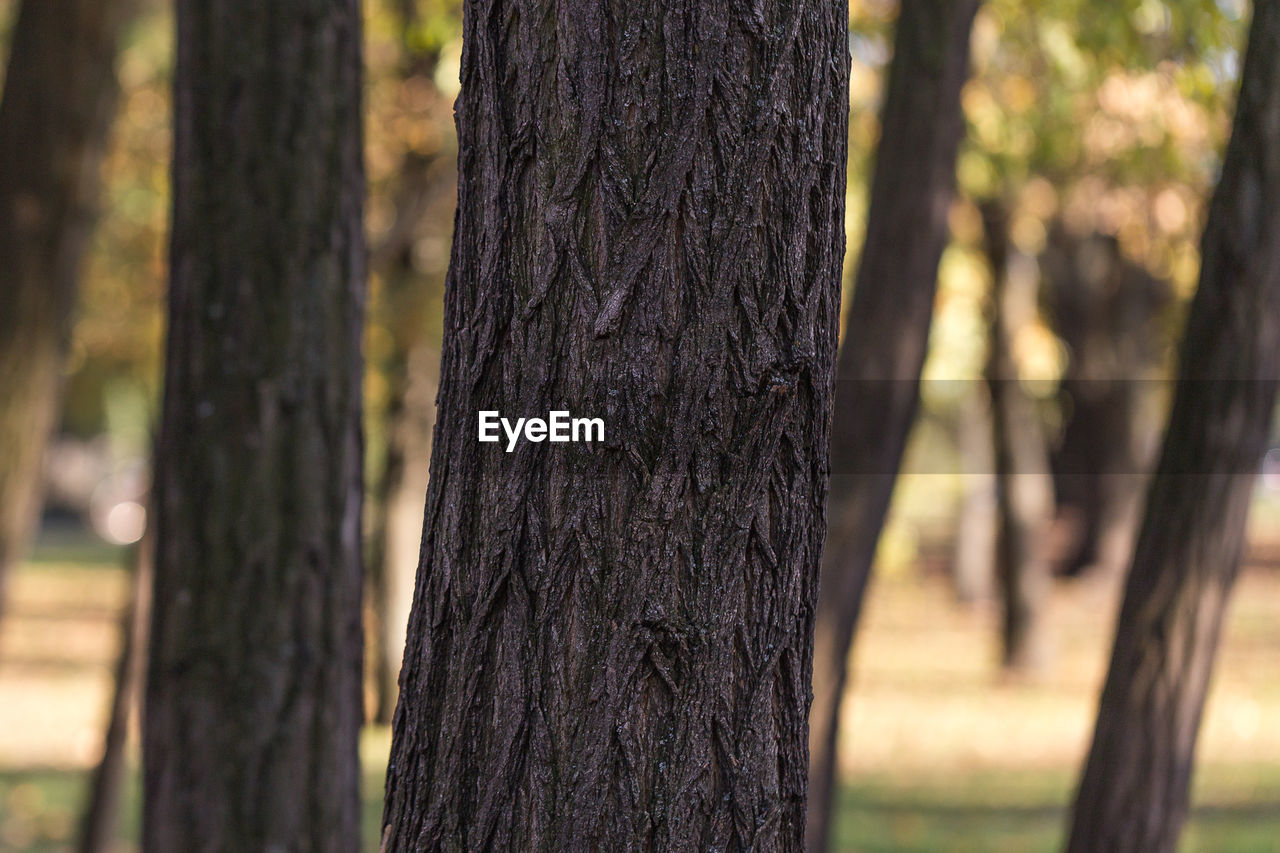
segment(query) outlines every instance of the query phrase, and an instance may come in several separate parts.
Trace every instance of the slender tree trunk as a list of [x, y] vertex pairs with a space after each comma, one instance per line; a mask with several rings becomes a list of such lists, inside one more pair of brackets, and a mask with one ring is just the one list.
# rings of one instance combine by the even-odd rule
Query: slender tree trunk
[[149, 530], [142, 541], [130, 552], [132, 595], [121, 621], [122, 642], [114, 678], [114, 691], [105, 732], [102, 756], [90, 780], [89, 796], [82, 819], [77, 850], [81, 853], [104, 853], [111, 850], [118, 821], [119, 804], [125, 770], [125, 755], [130, 719], [135, 705], [140, 704], [151, 613], [150, 607], [153, 581], [153, 533]]
[[1280, 63], [1280, 1], [1258, 0], [1255, 5], [1233, 131], [1202, 241], [1202, 268], [1183, 343], [1179, 386], [1127, 583], [1093, 741], [1075, 802], [1068, 850], [1084, 853], [1173, 853], [1187, 812], [1195, 743], [1228, 595], [1237, 574], [1257, 466], [1267, 444], [1280, 364]]
[[937, 265], [948, 238], [947, 215], [953, 195], [955, 155], [964, 129], [959, 95], [968, 73], [970, 30], [979, 0], [903, 0], [898, 21], [868, 213], [868, 226], [837, 370], [836, 414], [832, 446], [831, 526], [823, 559], [821, 592], [815, 634], [808, 846], [815, 853], [826, 851], [834, 789], [838, 721], [847, 673], [847, 660], [876, 546], [919, 397], [919, 378], [925, 357], [936, 288]]
[[117, 99], [115, 61], [123, 32], [135, 6], [133, 0], [24, 0], [17, 11], [0, 105], [0, 256], [5, 264], [0, 289], [0, 609], [7, 575], [25, 549], [38, 513], [42, 462], [47, 439], [56, 422], [77, 280], [94, 219], [100, 164], [106, 148]]
[[964, 487], [955, 535], [952, 577], [957, 599], [967, 605], [992, 599], [995, 591], [995, 573], [998, 536], [997, 489], [993, 440], [994, 430], [989, 392], [981, 383], [975, 383], [960, 415], [959, 434], [959, 452], [963, 462]]
[[1053, 488], [1044, 431], [1033, 402], [1021, 385], [1013, 352], [1014, 336], [1034, 320], [1038, 279], [1033, 262], [1025, 256], [1015, 256], [1027, 266], [1012, 270], [1006, 208], [999, 201], [982, 204], [986, 249], [992, 276], [992, 285], [988, 384], [991, 400], [995, 461], [998, 526], [996, 570], [1002, 606], [1002, 663], [1006, 669], [1032, 676], [1043, 671], [1048, 662], [1049, 647], [1046, 615], [1053, 582], [1048, 550], [1054, 509]]
[[360, 19], [357, 0], [180, 0], [177, 11], [176, 121], [169, 336], [164, 407], [156, 467], [157, 543], [153, 630], [146, 707], [143, 847], [149, 851], [291, 850], [349, 852], [359, 847], [357, 739], [361, 717], [361, 342], [364, 277]]
[[[371, 254], [371, 265], [382, 281], [381, 315], [376, 321], [391, 334], [391, 352], [380, 369], [390, 389], [381, 421], [386, 444], [384, 462], [368, 507], [370, 516], [367, 585], [370, 615], [366, 659], [373, 698], [373, 721], [390, 724], [398, 695], [398, 683], [421, 541], [438, 380], [439, 344], [428, 344], [427, 317], [436, 315], [428, 305], [439, 297], [439, 275], [425, 275], [416, 268], [414, 246], [429, 219], [457, 197], [455, 161], [447, 146], [425, 153], [413, 148], [405, 154], [394, 178], [397, 186], [395, 219]], [[439, 54], [420, 45], [414, 36], [421, 19], [416, 0], [401, 0], [396, 5], [402, 32], [402, 77], [405, 86], [429, 94], [426, 120], [452, 114], [452, 106], [434, 84]]]
[[422, 344], [395, 356], [401, 375], [392, 374], [392, 400], [385, 420], [388, 446], [374, 521], [369, 532], [373, 540], [370, 550], [369, 589], [374, 617], [372, 644], [376, 650], [368, 656], [375, 680], [374, 721], [390, 724], [398, 694], [398, 685], [421, 540], [435, 410], [439, 353]]
[[[441, 384], [423, 545], [388, 774], [382, 850], [800, 850], [803, 844], [811, 635], [827, 488], [830, 411], [842, 259], [847, 127], [847, 9], [843, 3], [765, 3], [749, 8], [708, 1], [563, 5], [472, 0], [465, 6], [462, 88], [457, 107], [460, 168], [458, 215], [447, 286]], [[478, 443], [478, 410], [496, 410], [511, 419], [562, 410], [604, 421], [603, 443]]]

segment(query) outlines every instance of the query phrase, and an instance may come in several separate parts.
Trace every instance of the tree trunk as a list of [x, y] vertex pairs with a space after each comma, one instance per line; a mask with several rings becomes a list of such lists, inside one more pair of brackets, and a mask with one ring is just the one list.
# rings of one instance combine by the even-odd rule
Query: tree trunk
[[994, 596], [998, 538], [997, 488], [993, 439], [994, 429], [991, 401], [987, 387], [974, 382], [960, 414], [958, 443], [964, 485], [954, 539], [952, 579], [957, 599], [966, 604], [985, 602]]
[[375, 519], [370, 529], [369, 591], [373, 613], [372, 654], [365, 656], [373, 670], [375, 700], [372, 721], [390, 724], [398, 694], [398, 680], [403, 656], [421, 540], [435, 410], [439, 353], [421, 344], [393, 355], [399, 369], [389, 375], [392, 397], [384, 420], [387, 442], [386, 459], [380, 480]]
[[156, 469], [157, 541], [153, 628], [146, 708], [143, 846], [148, 851], [270, 850], [351, 852], [359, 847], [357, 742], [361, 716], [361, 341], [364, 279], [360, 18], [357, 0], [180, 0], [177, 11], [174, 198], [166, 385]]
[[77, 853], [105, 853], [112, 849], [118, 818], [120, 796], [125, 773], [125, 752], [131, 715], [140, 698], [142, 687], [151, 611], [150, 607], [153, 581], [153, 533], [149, 531], [130, 552], [132, 597], [121, 619], [122, 641], [113, 682], [114, 686], [101, 758], [90, 780], [89, 795], [82, 818]]
[[998, 526], [996, 573], [1002, 605], [1002, 663], [1007, 670], [1031, 676], [1043, 671], [1048, 662], [1047, 608], [1052, 587], [1052, 576], [1048, 550], [1053, 513], [1053, 488], [1043, 427], [1033, 401], [1022, 387], [1012, 349], [1017, 332], [1035, 320], [1038, 277], [1032, 260], [1024, 255], [1010, 256], [1007, 210], [1001, 202], [981, 204], [985, 235], [985, 247], [992, 275], [990, 350], [988, 372], [994, 440]]
[[[389, 387], [380, 425], [386, 443], [383, 464], [367, 506], [370, 519], [367, 577], [369, 612], [366, 659], [374, 722], [390, 725], [398, 695], [398, 680], [421, 543], [439, 367], [438, 340], [428, 344], [428, 317], [437, 318], [442, 274], [425, 275], [417, 269], [414, 247], [428, 223], [445, 222], [441, 207], [451, 211], [456, 197], [456, 161], [446, 145], [430, 151], [407, 150], [394, 177], [397, 214], [376, 247], [371, 250], [371, 269], [381, 277], [382, 297], [375, 322], [389, 333], [392, 347], [380, 370]], [[421, 22], [416, 0], [400, 0], [396, 6], [401, 32], [403, 86], [428, 95], [426, 120], [443, 124], [445, 115], [452, 116], [452, 105], [434, 84], [440, 56], [414, 36]]]
[[1255, 6], [1234, 127], [1203, 238], [1200, 283], [1189, 313], [1174, 404], [1125, 591], [1110, 667], [1101, 699], [1094, 739], [1075, 802], [1069, 851], [1173, 853], [1187, 810], [1195, 743], [1228, 595], [1236, 577], [1257, 466], [1266, 447], [1277, 386], [1276, 365], [1280, 363], [1280, 63], [1280, 1], [1258, 0]]
[[904, 0], [901, 6], [883, 113], [868, 215], [868, 226], [837, 370], [836, 412], [832, 447], [831, 526], [823, 559], [821, 592], [815, 635], [808, 846], [814, 852], [826, 851], [834, 786], [838, 721], [847, 673], [847, 660], [877, 542], [919, 398], [919, 377], [925, 358], [936, 289], [937, 266], [948, 238], [947, 216], [953, 194], [955, 155], [964, 130], [959, 94], [967, 77], [971, 25], [979, 0]]
[[[843, 3], [761, 3], [749, 9], [713, 1], [558, 5], [471, 1], [466, 6], [459, 102], [459, 202], [446, 302], [440, 394], [422, 551], [388, 771], [382, 850], [800, 850], [803, 844], [812, 618], [825, 521], [833, 373], [842, 259], [847, 127], [847, 9]], [[603, 443], [478, 443], [478, 410], [497, 410], [512, 420], [562, 410], [605, 422]]]
[[4, 263], [4, 282], [0, 289], [0, 476], [0, 609], [7, 575], [25, 549], [38, 513], [42, 463], [47, 439], [56, 422], [77, 280], [94, 220], [100, 163], [105, 152], [118, 95], [114, 64], [125, 27], [133, 12], [134, 0], [26, 0], [20, 5], [12, 37], [0, 108], [0, 256]]
[[1063, 434], [1052, 456], [1057, 511], [1061, 522], [1075, 529], [1058, 568], [1067, 575], [1099, 574], [1118, 578], [1127, 566], [1140, 518], [1141, 497], [1162, 423], [1150, 413], [1160, 410], [1150, 399], [1154, 383], [1145, 380], [1159, 370], [1165, 343], [1157, 333], [1159, 315], [1170, 303], [1171, 288], [1125, 258], [1115, 238], [1099, 234], [1077, 237], [1056, 223], [1040, 261], [1054, 330], [1071, 355], [1059, 392], [1065, 419]]

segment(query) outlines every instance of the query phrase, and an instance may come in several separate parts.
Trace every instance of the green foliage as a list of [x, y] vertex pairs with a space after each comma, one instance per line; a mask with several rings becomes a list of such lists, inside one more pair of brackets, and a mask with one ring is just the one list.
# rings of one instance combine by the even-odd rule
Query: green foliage
[[167, 7], [151, 8], [133, 27], [119, 62], [120, 104], [108, 155], [104, 163], [98, 205], [101, 213], [84, 268], [68, 366], [68, 383], [64, 422], [69, 431], [86, 437], [100, 433], [110, 426], [109, 411], [127, 399], [144, 398], [143, 420], [153, 417], [160, 381], [166, 265], [165, 241], [168, 227], [169, 157], [172, 135], [170, 101], [172, 54], [172, 16]]
[[[927, 379], [977, 379], [985, 365], [988, 273], [981, 249], [982, 229], [973, 199], [1002, 198], [1010, 208], [1012, 241], [1018, 250], [1035, 257], [1043, 248], [1055, 221], [1078, 235], [1099, 232], [1115, 236], [1125, 257], [1173, 284], [1179, 300], [1163, 320], [1172, 340], [1198, 271], [1198, 244], [1204, 209], [1220, 161], [1233, 104], [1238, 48], [1244, 32], [1240, 3], [1209, 0], [1124, 0], [1115, 4], [1083, 0], [987, 0], [974, 27], [972, 77], [963, 95], [968, 131], [957, 167], [960, 198], [952, 212], [953, 244], [943, 262]], [[1015, 353], [1021, 377], [1047, 380], [1041, 387], [1050, 388], [1072, 357], [1042, 319], [1019, 333]], [[926, 408], [941, 415], [952, 411], [959, 397], [944, 392], [957, 386], [932, 383], [925, 387]]]
[[412, 0], [401, 0], [400, 7], [412, 7], [413, 14], [404, 16], [404, 44], [407, 55], [427, 55], [437, 57], [448, 47], [459, 39], [461, 30], [461, 3], [457, 0], [421, 0], [415, 4]]

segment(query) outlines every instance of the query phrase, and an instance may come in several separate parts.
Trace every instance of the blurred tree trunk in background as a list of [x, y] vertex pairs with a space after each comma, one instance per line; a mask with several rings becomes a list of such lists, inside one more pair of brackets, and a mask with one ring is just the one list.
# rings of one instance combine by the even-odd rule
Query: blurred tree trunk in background
[[[799, 851], [803, 845], [810, 646], [827, 488], [832, 388], [844, 243], [849, 67], [846, 4], [809, 1], [738, 7], [711, 0], [631, 4], [473, 3], [466, 5], [460, 98], [458, 214], [447, 286], [440, 395], [423, 545], [389, 765], [382, 849], [615, 850], [686, 848]], [[605, 421], [603, 444], [478, 444], [476, 411], [490, 408], [512, 419], [561, 410]]]
[[361, 350], [364, 274], [360, 13], [358, 0], [181, 0], [178, 4], [175, 97], [174, 213], [165, 394], [155, 476], [157, 529], [154, 613], [146, 705], [143, 846], [147, 851], [230, 850], [352, 851], [359, 848], [358, 735], [361, 719]]
[[1070, 352], [1060, 391], [1066, 425], [1052, 457], [1058, 517], [1073, 533], [1059, 569], [1070, 576], [1090, 571], [1118, 577], [1128, 564], [1140, 515], [1141, 497], [1162, 424], [1151, 378], [1161, 368], [1165, 342], [1158, 333], [1160, 316], [1173, 300], [1170, 287], [1124, 257], [1115, 238], [1105, 235], [1074, 236], [1060, 223], [1052, 227], [1049, 244], [1041, 258], [1046, 295], [1054, 330]]
[[42, 461], [48, 437], [56, 422], [78, 277], [95, 218], [100, 163], [105, 153], [118, 96], [115, 63], [123, 33], [134, 10], [135, 0], [23, 0], [13, 29], [0, 109], [0, 355], [0, 610], [8, 573], [25, 550], [39, 511]]
[[1280, 361], [1280, 62], [1280, 0], [1258, 0], [1255, 5], [1233, 131], [1203, 235], [1200, 283], [1190, 309], [1172, 413], [1125, 590], [1110, 667], [1100, 703], [1095, 734], [1075, 803], [1068, 849], [1077, 853], [1130, 852], [1173, 853], [1187, 812], [1195, 745], [1226, 604], [1238, 570], [1257, 467], [1268, 443]]
[[871, 189], [867, 231], [838, 363], [828, 537], [823, 562], [816, 630], [810, 738], [811, 761], [808, 848], [816, 853], [826, 849], [834, 791], [838, 720], [847, 672], [847, 660], [874, 554], [905, 444], [918, 406], [920, 374], [925, 358], [934, 303], [938, 262], [948, 239], [948, 212], [953, 197], [955, 157], [964, 126], [959, 96], [968, 74], [970, 31], [979, 0], [904, 0], [899, 14]]
[[1008, 669], [1031, 675], [1043, 671], [1048, 662], [1049, 645], [1046, 619], [1052, 580], [1049, 552], [1054, 506], [1053, 487], [1043, 426], [1034, 402], [1022, 386], [1014, 353], [1016, 335], [1036, 320], [1038, 277], [1033, 260], [1023, 255], [1011, 255], [1007, 210], [1003, 202], [988, 200], [980, 205], [984, 229], [984, 246], [991, 270], [990, 353], [987, 374], [991, 400], [998, 522], [996, 572], [1002, 607], [1002, 664]]
[[[387, 391], [379, 420], [385, 452], [368, 501], [369, 525], [367, 580], [369, 625], [367, 631], [366, 680], [372, 693], [372, 721], [390, 724], [398, 693], [398, 681], [421, 543], [438, 378], [439, 348], [428, 320], [435, 316], [443, 275], [419, 270], [416, 247], [425, 232], [451, 227], [457, 188], [453, 147], [440, 143], [435, 148], [409, 147], [394, 175], [396, 216], [371, 253], [371, 267], [383, 285], [373, 321], [388, 333], [389, 349], [379, 363], [372, 359], [386, 381]], [[401, 27], [401, 91], [411, 93], [419, 122], [452, 126], [452, 104], [435, 83], [440, 51], [433, 45], [424, 45], [417, 35], [424, 21], [414, 0], [401, 0], [395, 5]]]
[[131, 598], [121, 617], [121, 644], [113, 680], [114, 691], [111, 698], [101, 757], [90, 778], [88, 795], [82, 816], [77, 847], [78, 853], [105, 853], [115, 848], [115, 834], [126, 767], [125, 750], [130, 721], [135, 707], [139, 705], [144, 677], [151, 612], [151, 597], [154, 578], [154, 528], [150, 528], [140, 542], [128, 551], [131, 589]]
[[370, 652], [367, 656], [375, 697], [372, 721], [389, 725], [398, 695], [398, 682], [420, 548], [429, 468], [432, 429], [434, 425], [439, 351], [420, 342], [403, 350], [398, 342], [386, 368], [391, 389], [383, 422], [387, 446], [372, 513], [368, 587], [373, 620]]
[[981, 383], [974, 383], [959, 414], [958, 445], [963, 481], [963, 489], [954, 539], [952, 579], [957, 599], [967, 605], [989, 600], [995, 592], [994, 575], [998, 534], [997, 490], [993, 441], [994, 431], [989, 390]]

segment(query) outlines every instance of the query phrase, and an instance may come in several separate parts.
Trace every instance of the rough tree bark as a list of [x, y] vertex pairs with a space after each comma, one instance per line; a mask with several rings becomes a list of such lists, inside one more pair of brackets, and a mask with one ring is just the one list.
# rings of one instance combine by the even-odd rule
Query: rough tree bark
[[1266, 446], [1277, 387], [1276, 365], [1280, 363], [1280, 63], [1280, 1], [1258, 0], [1255, 5], [1233, 131], [1203, 236], [1201, 280], [1190, 310], [1172, 413], [1125, 590], [1109, 672], [1101, 698], [1095, 735], [1075, 801], [1069, 851], [1173, 853], [1187, 812], [1195, 743], [1228, 595], [1236, 577], [1257, 466]]
[[1001, 201], [985, 201], [980, 205], [984, 227], [984, 242], [992, 279], [990, 315], [990, 353], [987, 376], [991, 402], [998, 525], [995, 572], [1000, 594], [1002, 613], [1001, 635], [1002, 663], [1007, 670], [1027, 675], [1042, 673], [1048, 662], [1049, 648], [1046, 612], [1053, 583], [1049, 551], [1055, 499], [1044, 430], [1034, 403], [1021, 384], [1014, 355], [1016, 333], [1035, 320], [1038, 274], [1033, 261], [1022, 254], [1013, 255], [1008, 233], [1008, 211]]
[[0, 289], [0, 609], [8, 571], [24, 551], [38, 512], [41, 470], [46, 442], [57, 418], [77, 280], [94, 221], [100, 164], [106, 148], [118, 94], [114, 65], [123, 34], [135, 6], [134, 0], [27, 0], [21, 3], [14, 26], [0, 107], [0, 256], [5, 264]]
[[[826, 502], [831, 398], [843, 250], [848, 67], [846, 6], [809, 0], [740, 7], [709, 0], [595, 4], [472, 0], [465, 5], [462, 89], [457, 105], [460, 169], [458, 214], [448, 279], [440, 394], [420, 568], [395, 720], [382, 845], [385, 850], [800, 850], [803, 845], [811, 633]], [[521, 443], [513, 449], [477, 442], [477, 411], [489, 408], [515, 419], [561, 409], [605, 421], [604, 443]]]
[[816, 853], [826, 850], [834, 788], [838, 722], [847, 673], [847, 660], [873, 558], [905, 443], [918, 406], [920, 373], [924, 362], [936, 290], [937, 265], [948, 238], [947, 214], [953, 196], [955, 156], [964, 128], [959, 94], [968, 74], [970, 31], [979, 0], [904, 0], [899, 14], [870, 199], [867, 230], [837, 370], [836, 414], [832, 444], [831, 524], [825, 552], [815, 640], [808, 847]]
[[352, 851], [359, 847], [357, 738], [361, 717], [361, 342], [364, 277], [360, 22], [358, 0], [180, 0], [177, 10], [174, 200], [166, 385], [155, 477], [157, 528], [154, 612], [146, 707], [143, 846], [147, 851], [216, 850]]

